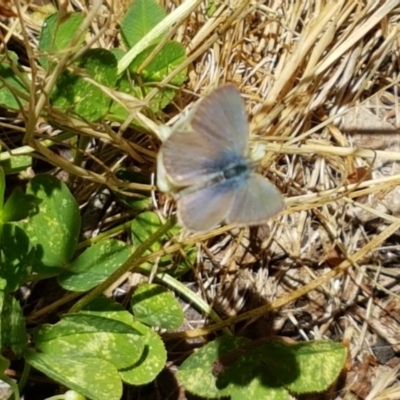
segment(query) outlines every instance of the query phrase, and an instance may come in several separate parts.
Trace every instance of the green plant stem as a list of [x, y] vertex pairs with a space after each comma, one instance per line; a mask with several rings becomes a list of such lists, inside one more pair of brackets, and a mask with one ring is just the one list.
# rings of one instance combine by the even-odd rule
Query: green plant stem
[[106, 238], [109, 238], [122, 232], [130, 227], [132, 223], [132, 221], [128, 221], [124, 223], [101, 233], [95, 237], [81, 242], [77, 245], [77, 250], [79, 250], [90, 246]]
[[24, 367], [21, 377], [20, 377], [18, 385], [19, 393], [22, 392], [25, 387], [31, 371], [31, 366], [25, 360]]
[[68, 313], [75, 313], [82, 309], [87, 304], [102, 293], [118, 279], [126, 273], [140, 266], [136, 262], [141, 256], [148, 249], [171, 229], [176, 223], [176, 218], [170, 218], [163, 226], [140, 245], [123, 265], [98, 286], [85, 295], [85, 296], [72, 306]]
[[8, 375], [4, 375], [1, 377], [1, 381], [2, 380], [8, 384], [11, 388], [13, 392], [13, 396], [10, 397], [14, 400], [20, 400], [20, 392], [18, 386], [14, 381], [14, 380], [7, 376]]
[[[202, 299], [198, 296], [192, 291], [183, 284], [171, 276], [165, 273], [155, 274], [155, 280], [162, 283], [167, 286], [174, 290], [174, 292], [178, 293], [180, 297], [184, 298], [205, 314], [210, 318], [216, 323], [222, 322], [222, 320], [216, 312]], [[145, 267], [139, 266], [138, 270], [142, 273], [147, 275], [150, 273], [149, 269]], [[225, 335], [232, 336], [232, 332], [225, 326], [222, 330]]]
[[[33, 148], [25, 145], [18, 148], [13, 149], [9, 151], [5, 151], [0, 153], [0, 161], [5, 161], [10, 159], [11, 157], [19, 155], [29, 155], [37, 151]], [[47, 139], [42, 141], [41, 144], [46, 147], [50, 147], [60, 143], [71, 138], [77, 134], [70, 132], [66, 132], [57, 136], [53, 139]]]

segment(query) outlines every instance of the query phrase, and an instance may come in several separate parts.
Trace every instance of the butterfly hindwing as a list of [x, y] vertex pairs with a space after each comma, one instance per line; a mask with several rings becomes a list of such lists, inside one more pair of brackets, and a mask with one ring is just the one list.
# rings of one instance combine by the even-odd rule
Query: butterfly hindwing
[[232, 181], [225, 181], [216, 185], [205, 187], [190, 193], [185, 193], [180, 196], [177, 201], [178, 217], [179, 222], [188, 230], [196, 232], [207, 231], [215, 227], [223, 221], [227, 216], [233, 202], [236, 189], [237, 183]]
[[234, 198], [230, 209], [226, 219], [226, 223], [235, 223], [239, 225], [253, 225], [262, 224], [282, 210], [284, 206], [282, 195], [276, 187], [265, 178], [259, 174], [253, 172], [243, 179], [235, 192]]

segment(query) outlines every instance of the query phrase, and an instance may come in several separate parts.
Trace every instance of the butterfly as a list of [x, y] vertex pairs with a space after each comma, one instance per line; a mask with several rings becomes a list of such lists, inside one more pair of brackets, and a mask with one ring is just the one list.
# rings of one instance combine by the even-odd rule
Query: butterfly
[[185, 119], [172, 128], [171, 134], [162, 144], [157, 158], [158, 172], [157, 184], [160, 190], [172, 193], [177, 205], [178, 222], [186, 229], [193, 232], [202, 232], [209, 231], [223, 222], [242, 226], [261, 225], [284, 208], [283, 198], [279, 190], [265, 178], [254, 170], [255, 162], [249, 159], [249, 128], [245, 106], [238, 89], [233, 84], [227, 84], [216, 89], [198, 103]]

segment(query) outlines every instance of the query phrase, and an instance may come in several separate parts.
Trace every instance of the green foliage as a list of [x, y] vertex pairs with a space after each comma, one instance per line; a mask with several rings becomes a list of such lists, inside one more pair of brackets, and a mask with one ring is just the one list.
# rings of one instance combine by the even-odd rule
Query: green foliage
[[0, 55], [0, 106], [8, 108], [12, 110], [18, 110], [27, 103], [29, 92], [27, 88], [27, 84], [29, 81], [27, 74], [22, 71], [18, 64], [18, 58], [16, 54], [10, 51]]
[[126, 244], [120, 241], [113, 239], [106, 239], [95, 244], [87, 249], [70, 264], [67, 270], [58, 277], [59, 284], [65, 289], [73, 291], [86, 291], [91, 289], [101, 283], [124, 263], [129, 257], [130, 251]]
[[[156, 213], [149, 211], [147, 211], [140, 214], [132, 221], [131, 228], [131, 238], [134, 250], [141, 245], [153, 234], [161, 228], [162, 224]], [[175, 266], [173, 270], [169, 270], [170, 274], [176, 277], [178, 277], [189, 271], [195, 259], [195, 251], [192, 246], [187, 246], [181, 250], [186, 252], [186, 258], [182, 260], [179, 255], [179, 260], [173, 259], [171, 255], [167, 254], [161, 257], [159, 263], [159, 271], [166, 271], [172, 264]], [[160, 250], [163, 246], [165, 241], [157, 241], [144, 253], [147, 254]], [[178, 227], [174, 227], [170, 232], [171, 238], [180, 232]], [[143, 269], [151, 269], [151, 263], [143, 263], [141, 267]]]
[[[120, 48], [110, 51], [103, 49], [91, 49], [82, 54], [74, 63], [74, 67], [64, 71], [59, 77], [51, 94], [51, 105], [85, 120], [94, 122], [107, 117], [112, 120], [124, 121], [130, 112], [121, 103], [112, 101], [105, 89], [101, 89], [100, 85], [113, 90], [116, 85], [118, 91], [143, 99], [153, 90], [157, 88], [157, 93], [150, 102], [150, 107], [153, 112], [157, 112], [169, 104], [175, 95], [176, 90], [170, 88], [158, 89], [157, 82], [163, 81], [169, 73], [180, 66], [186, 59], [185, 50], [181, 44], [168, 40], [163, 47], [156, 51], [155, 47], [162, 37], [148, 44], [148, 48], [144, 49], [132, 63], [128, 71], [121, 76], [117, 77], [117, 58], [123, 57], [123, 52]], [[76, 13], [71, 13], [66, 17], [57, 12], [47, 18], [41, 33], [39, 43], [39, 48], [43, 55], [40, 60], [45, 69], [50, 69], [57, 58], [65, 50], [70, 49], [71, 41], [71, 32], [77, 32], [83, 20], [82, 14]], [[165, 17], [165, 11], [153, 0], [140, 0], [134, 2], [125, 15], [121, 24], [121, 35], [127, 48], [134, 46], [140, 40]], [[186, 78], [187, 70], [183, 69], [169, 84], [179, 87]], [[82, 32], [76, 46], [83, 42], [84, 32]], [[88, 78], [96, 82], [89, 82]], [[145, 67], [141, 67], [145, 61]]]
[[25, 192], [21, 188], [17, 189], [5, 200], [5, 175], [0, 167], [0, 211], [2, 232], [0, 253], [2, 264], [0, 271], [0, 341], [2, 350], [8, 349], [21, 356], [32, 366], [58, 382], [90, 398], [106, 399], [120, 399], [123, 384], [142, 385], [153, 381], [165, 366], [167, 356], [163, 341], [148, 325], [166, 328], [178, 328], [183, 320], [183, 312], [172, 294], [160, 286], [153, 285], [141, 287], [132, 301], [136, 318], [117, 303], [101, 297], [94, 300], [78, 314], [66, 314], [56, 325], [40, 325], [33, 336], [33, 348], [28, 348], [26, 328], [21, 308], [11, 292], [18, 290], [29, 278], [32, 266], [36, 272], [36, 280], [55, 274], [61, 286], [72, 291], [86, 291], [101, 283], [126, 262], [132, 251], [125, 243], [111, 238], [100, 240], [82, 252], [77, 254], [77, 244], [80, 233], [81, 219], [76, 201], [65, 184], [51, 175], [39, 175], [31, 180]]
[[[116, 195], [120, 201], [124, 203], [128, 207], [133, 210], [139, 212], [146, 210], [152, 204], [152, 200], [148, 191], [135, 191], [135, 197], [130, 196], [118, 193]], [[126, 168], [122, 168], [116, 172], [116, 176], [120, 179], [125, 182], [144, 184], [150, 185], [151, 183], [150, 177], [135, 172]]]
[[122, 322], [100, 316], [81, 314], [68, 314], [60, 322], [54, 325], [44, 325], [38, 330], [33, 339], [36, 349], [43, 353], [47, 353], [53, 355], [76, 357], [93, 357], [105, 360], [113, 364], [117, 369], [121, 369], [130, 367], [138, 361], [143, 351], [144, 344], [138, 331], [126, 324]]
[[158, 327], [166, 329], [178, 329], [182, 324], [184, 319], [184, 315], [181, 307], [172, 294], [165, 288], [161, 286], [153, 284], [143, 284], [137, 288], [131, 299], [133, 313], [141, 322], [150, 326]]
[[[2, 350], [7, 349], [18, 355], [23, 354], [27, 347], [27, 336], [23, 314], [20, 304], [12, 295], [3, 289], [0, 292], [0, 309], [1, 313], [0, 322], [0, 334], [1, 336], [0, 341]], [[4, 287], [4, 282], [2, 279], [2, 283]]]
[[117, 369], [110, 363], [101, 358], [89, 357], [74, 357], [50, 354], [37, 352], [33, 350], [28, 350], [25, 355], [26, 361], [32, 366], [54, 380], [90, 398], [100, 400], [119, 400], [122, 395], [122, 384]]
[[31, 244], [35, 249], [36, 262], [33, 267], [35, 272], [44, 272], [51, 268], [62, 268], [66, 266], [75, 252], [79, 236], [81, 221], [78, 204], [70, 192], [66, 185], [53, 176], [47, 175], [39, 175], [31, 180], [27, 188], [26, 193], [33, 196], [39, 200], [38, 212], [30, 215], [21, 225], [28, 236]]
[[[0, 165], [4, 170], [4, 172], [8, 175], [12, 174], [16, 174], [20, 172], [25, 170], [32, 165], [32, 160], [31, 156], [23, 155], [12, 155], [12, 156], [5, 160], [0, 161]], [[8, 104], [6, 105], [11, 108], [13, 108]]]
[[[150, 30], [165, 18], [166, 14], [163, 8], [154, 0], [136, 0], [127, 12], [121, 23], [121, 33], [126, 47], [130, 48], [137, 44]], [[161, 40], [161, 37], [155, 41]]]
[[[55, 66], [59, 57], [65, 49], [69, 49], [73, 35], [79, 31], [85, 16], [81, 13], [72, 13], [66, 14], [63, 12], [57, 12], [47, 17], [43, 25], [39, 40], [39, 51], [41, 52], [40, 63], [45, 69], [49, 69]], [[81, 31], [75, 47], [77, 51], [84, 41], [87, 30]]]
[[120, 305], [109, 299], [100, 297], [88, 304], [82, 311], [82, 313], [101, 316], [122, 322], [130, 326], [138, 332], [144, 345], [144, 349], [139, 360], [135, 364], [128, 368], [119, 371], [122, 380], [132, 385], [142, 385], [150, 382], [154, 380], [164, 367], [167, 359], [167, 354], [163, 342], [158, 334], [157, 334], [149, 327], [134, 319], [133, 315], [127, 311]]
[[289, 400], [291, 393], [302, 394], [325, 391], [337, 379], [344, 366], [347, 355], [347, 350], [345, 346], [329, 341], [318, 341], [290, 344], [277, 340], [265, 343], [255, 344], [243, 339], [228, 337], [221, 337], [203, 347], [187, 359], [180, 367], [178, 373], [178, 379], [187, 390], [199, 396], [210, 398], [218, 398], [229, 395], [232, 399], [261, 398]]
[[36, 212], [38, 208], [39, 200], [34, 196], [24, 193], [21, 188], [16, 188], [4, 203], [4, 196], [6, 188], [6, 183], [3, 169], [0, 166], [0, 260], [1, 264], [0, 273], [0, 277], [3, 281], [4, 285], [3, 289], [9, 292], [17, 290], [27, 277], [30, 272], [34, 257], [34, 251], [24, 230], [20, 228], [16, 222]]
[[98, 84], [108, 87], [114, 87], [117, 77], [117, 61], [114, 55], [110, 51], [102, 49], [91, 49], [82, 55], [76, 63], [77, 68], [85, 72], [82, 76], [68, 71], [64, 71], [59, 78], [51, 95], [51, 101], [54, 106], [64, 110], [68, 110], [74, 113], [79, 117], [89, 121], [96, 121], [105, 116], [109, 108], [110, 100], [101, 88], [87, 80], [89, 78], [93, 80]]

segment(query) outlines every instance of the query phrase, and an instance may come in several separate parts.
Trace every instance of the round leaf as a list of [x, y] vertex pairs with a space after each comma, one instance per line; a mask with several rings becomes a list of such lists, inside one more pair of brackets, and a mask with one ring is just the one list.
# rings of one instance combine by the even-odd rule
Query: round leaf
[[27, 193], [36, 196], [40, 201], [37, 213], [29, 217], [24, 225], [25, 231], [30, 238], [31, 244], [35, 246], [37, 250], [36, 255], [45, 266], [52, 267], [63, 267], [68, 263], [75, 251], [79, 235], [81, 222], [78, 205], [75, 199], [71, 194], [66, 185], [53, 176], [47, 175], [38, 175], [29, 182]]
[[184, 314], [181, 307], [171, 292], [164, 287], [154, 284], [144, 284], [139, 286], [132, 297], [131, 302], [134, 315], [143, 323], [152, 326], [168, 329], [176, 329], [180, 327], [184, 319]]
[[59, 284], [65, 289], [73, 291], [88, 291], [102, 282], [106, 279], [126, 261], [129, 257], [130, 251], [126, 244], [120, 241], [113, 239], [107, 239], [96, 243], [92, 246], [84, 251], [77, 259], [73, 261], [67, 271], [58, 277]]
[[213, 364], [216, 359], [229, 352], [236, 349], [241, 344], [246, 343], [247, 339], [231, 337], [221, 337], [201, 348], [184, 361], [178, 370], [177, 377], [180, 383], [190, 392], [198, 396], [210, 399], [215, 398], [220, 398], [229, 394], [226, 389], [220, 389], [217, 385], [217, 379], [212, 373]]
[[145, 345], [145, 350], [140, 360], [131, 368], [120, 371], [120, 374], [124, 382], [134, 385], [143, 385], [153, 381], [164, 367], [167, 360], [167, 355], [164, 344], [159, 335], [149, 328], [139, 322], [135, 322], [132, 326], [143, 334]]
[[88, 357], [51, 355], [44, 353], [40, 353], [30, 350], [25, 355], [27, 362], [35, 368], [54, 380], [92, 399], [101, 400], [120, 400], [122, 396], [122, 383], [116, 368], [110, 363], [102, 358]]
[[132, 327], [118, 321], [91, 315], [77, 314], [67, 316], [58, 323], [52, 326], [47, 325], [40, 328], [36, 334], [34, 340], [36, 347], [47, 354], [73, 357], [77, 356], [98, 357], [108, 361], [114, 365], [118, 369], [131, 367], [138, 361], [143, 352], [144, 346], [143, 337]]

